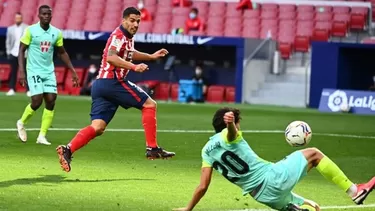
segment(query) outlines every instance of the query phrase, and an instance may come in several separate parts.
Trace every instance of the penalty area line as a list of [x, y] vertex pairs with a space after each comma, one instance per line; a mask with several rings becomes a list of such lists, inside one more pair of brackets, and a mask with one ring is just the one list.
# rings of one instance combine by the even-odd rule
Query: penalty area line
[[[337, 209], [341, 210], [342, 209], [356, 209], [371, 208], [375, 207], [375, 204], [369, 204], [367, 205], [355, 205], [337, 206], [322, 206], [321, 208], [322, 210]], [[227, 210], [230, 211], [272, 211], [272, 209], [238, 209], [236, 210]]]
[[[366, 136], [350, 134], [342, 134], [320, 133], [313, 133], [313, 135], [324, 136], [338, 137], [347, 138], [368, 139], [375, 139], [375, 136]], [[161, 130], [156, 130], [160, 133], [214, 133], [214, 131], [212, 130], [187, 130], [159, 129]], [[247, 133], [268, 134], [276, 133], [277, 134], [281, 134], [285, 132], [281, 130], [244, 130], [241, 132]], [[108, 132], [142, 132], [145, 130], [141, 129], [113, 129], [109, 128], [105, 130]], [[78, 131], [81, 129], [79, 128], [50, 128], [49, 131]], [[0, 132], [8, 132], [17, 131], [17, 129], [15, 128], [0, 128]], [[41, 129], [39, 128], [26, 128], [27, 131], [38, 131]]]

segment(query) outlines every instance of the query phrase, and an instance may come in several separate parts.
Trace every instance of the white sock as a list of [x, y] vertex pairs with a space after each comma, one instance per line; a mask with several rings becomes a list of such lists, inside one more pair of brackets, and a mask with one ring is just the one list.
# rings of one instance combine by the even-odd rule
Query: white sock
[[346, 192], [350, 197], [354, 197], [357, 193], [357, 186], [354, 184], [351, 186], [350, 187]]

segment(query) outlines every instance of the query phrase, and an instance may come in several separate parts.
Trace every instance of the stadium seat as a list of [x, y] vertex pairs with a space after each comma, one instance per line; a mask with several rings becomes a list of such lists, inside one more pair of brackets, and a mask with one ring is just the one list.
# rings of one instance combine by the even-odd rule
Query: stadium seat
[[279, 51], [282, 59], [286, 60], [290, 59], [292, 52], [292, 44], [290, 43], [279, 42]]
[[305, 53], [309, 51], [309, 47], [310, 43], [309, 37], [305, 36], [301, 36], [297, 35], [295, 38], [294, 46], [294, 50], [297, 52], [301, 52]]
[[350, 11], [350, 7], [346, 6], [335, 6], [333, 9], [333, 13], [338, 14], [348, 14]]
[[178, 100], [179, 90], [179, 84], [177, 83], [175, 83], [171, 85], [171, 97], [172, 101], [176, 101]]
[[227, 102], [231, 102], [229, 103], [235, 102], [235, 87], [226, 87], [225, 90], [225, 101]]
[[[80, 87], [74, 87], [73, 88], [72, 76], [70, 71], [68, 71], [66, 75], [66, 76], [64, 84], [64, 90], [60, 92], [63, 94], [75, 95], [79, 95], [80, 89]], [[85, 69], [83, 68], [75, 68], [77, 75], [79, 79], [79, 84], [80, 86], [82, 85], [85, 74]]]
[[334, 21], [332, 25], [332, 27], [331, 36], [340, 37], [346, 37], [347, 35], [348, 29], [347, 24], [346, 22], [338, 21]]
[[10, 70], [11, 72], [11, 66], [8, 64], [0, 64], [0, 82], [7, 82], [9, 78]]
[[206, 101], [208, 102], [215, 103], [222, 103], [224, 99], [224, 94], [225, 88], [223, 86], [219, 86], [213, 85], [214, 86], [209, 86], [208, 89], [207, 93], [207, 97]]
[[0, 91], [8, 91], [8, 87], [7, 84], [9, 79], [9, 75], [11, 70], [11, 66], [8, 64], [0, 64]]
[[361, 14], [351, 14], [350, 21], [350, 29], [361, 30], [363, 30], [365, 28], [365, 24], [366, 20], [365, 19], [365, 15]]
[[63, 88], [65, 80], [66, 73], [66, 69], [65, 67], [61, 67], [57, 66], [56, 68], [55, 66], [55, 71], [57, 86], [59, 92], [63, 90]]
[[154, 98], [157, 100], [168, 100], [169, 93], [170, 91], [170, 87], [169, 83], [162, 82], [160, 83], [155, 87], [154, 94]]
[[251, 19], [256, 18], [257, 20], [260, 16], [260, 10], [245, 10], [243, 14], [243, 17], [246, 19]]
[[290, 4], [281, 4], [283, 5], [279, 5], [279, 12], [280, 14], [286, 12], [292, 12], [296, 11], [296, 5]]
[[314, 29], [312, 39], [314, 41], [322, 41], [327, 42], [329, 38], [329, 31], [325, 29]]
[[265, 3], [261, 5], [261, 8], [262, 12], [267, 11], [278, 11], [278, 4], [270, 3]]

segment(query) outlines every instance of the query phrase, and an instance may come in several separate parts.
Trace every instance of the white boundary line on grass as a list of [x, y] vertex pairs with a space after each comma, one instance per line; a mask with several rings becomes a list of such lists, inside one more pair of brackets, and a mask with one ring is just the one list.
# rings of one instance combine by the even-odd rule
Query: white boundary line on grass
[[[348, 138], [369, 139], [375, 139], [375, 136], [367, 136], [348, 134], [342, 134], [320, 133], [312, 133], [315, 135], [324, 136], [339, 137]], [[164, 130], [162, 129], [157, 131], [160, 133], [212, 133], [215, 131], [211, 130]], [[261, 134], [280, 133], [284, 133], [284, 131], [280, 130], [244, 130], [241, 132], [248, 133], [257, 133]], [[110, 129], [106, 129], [106, 131], [111, 132], [142, 132], [145, 130], [141, 129], [112, 129], [108, 128]], [[78, 131], [81, 129], [79, 128], [51, 128], [48, 130], [53, 131]], [[0, 132], [14, 131], [18, 131], [17, 130], [16, 128], [0, 128]], [[27, 131], [38, 131], [41, 129], [39, 128], [26, 128]]]
[[[321, 208], [322, 210], [335, 209], [358, 209], [367, 208], [371, 208], [375, 207], [375, 204], [370, 204], [366, 205], [355, 205], [337, 206], [322, 206]], [[237, 210], [227, 210], [230, 211], [272, 211], [272, 209], [239, 209]]]

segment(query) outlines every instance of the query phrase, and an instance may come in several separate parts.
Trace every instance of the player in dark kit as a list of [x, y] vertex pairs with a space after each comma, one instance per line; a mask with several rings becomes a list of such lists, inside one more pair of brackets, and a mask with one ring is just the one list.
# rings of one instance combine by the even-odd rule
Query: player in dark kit
[[72, 154], [96, 137], [102, 135], [106, 127], [112, 119], [119, 105], [125, 109], [132, 108], [136, 108], [142, 111], [142, 121], [145, 132], [145, 136], [147, 145], [146, 150], [146, 157], [149, 159], [168, 158], [173, 157], [176, 153], [166, 151], [158, 146], [156, 136], [156, 102], [139, 87], [125, 78], [130, 70], [137, 72], [143, 72], [148, 70], [148, 66], [143, 63], [136, 65], [131, 62], [134, 60], [139, 60], [146, 61], [155, 60], [168, 54], [168, 50], [162, 49], [152, 54], [143, 53], [134, 49], [134, 41], [133, 37], [136, 33], [140, 24], [141, 16], [140, 11], [133, 7], [128, 7], [123, 12], [123, 17], [122, 24], [114, 30], [107, 41], [103, 54], [100, 70], [96, 80], [92, 86], [91, 125], [80, 130], [67, 146], [61, 145], [56, 148], [60, 163], [64, 171], [69, 172], [71, 169], [70, 163], [72, 158]]

